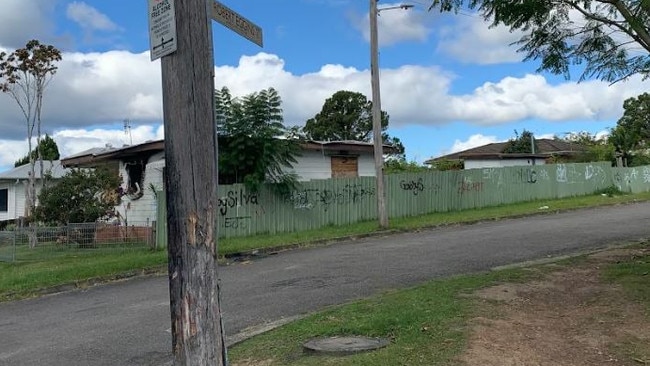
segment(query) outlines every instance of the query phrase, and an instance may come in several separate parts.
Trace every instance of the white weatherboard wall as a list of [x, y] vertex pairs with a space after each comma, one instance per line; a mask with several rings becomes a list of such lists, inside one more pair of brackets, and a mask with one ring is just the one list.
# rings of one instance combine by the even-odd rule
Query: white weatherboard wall
[[465, 169], [495, 168], [505, 167], [522, 166], [529, 166], [533, 165], [533, 160], [535, 165], [545, 165], [545, 159], [521, 158], [523, 159], [513, 159], [491, 160], [465, 160], [464, 165]]
[[[121, 215], [122, 219], [127, 221], [128, 225], [143, 226], [149, 226], [156, 218], [156, 209], [157, 205], [154, 190], [161, 193], [163, 189], [163, 169], [165, 165], [164, 156], [162, 152], [151, 157], [145, 168], [144, 179], [141, 189], [142, 189], [143, 195], [137, 199], [132, 199], [127, 195], [123, 196], [121, 204], [114, 209]], [[119, 172], [123, 178], [122, 187], [126, 192], [128, 174], [124, 162], [120, 162]]]
[[[8, 189], [8, 208], [7, 212], [0, 212], [0, 221], [10, 220], [14, 220], [25, 216], [26, 202], [26, 192], [28, 184], [28, 180], [7, 180], [5, 181], [0, 181], [0, 189]], [[42, 189], [42, 183], [38, 180], [36, 183], [36, 196], [38, 197]], [[56, 184], [56, 181], [51, 181], [50, 184]]]
[[[310, 151], [303, 151], [301, 156], [296, 157], [297, 163], [295, 163], [293, 168], [286, 171], [295, 173], [299, 176], [298, 181], [305, 181], [327, 179], [332, 178], [331, 161], [331, 156], [319, 151], [308, 150]], [[374, 158], [372, 154], [362, 153], [358, 157], [358, 174], [360, 177], [367, 176], [375, 176]]]

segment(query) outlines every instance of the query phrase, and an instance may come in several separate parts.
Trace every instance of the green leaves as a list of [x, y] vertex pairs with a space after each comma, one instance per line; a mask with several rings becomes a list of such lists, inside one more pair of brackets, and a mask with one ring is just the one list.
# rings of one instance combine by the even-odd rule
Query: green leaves
[[295, 157], [299, 154], [300, 150], [297, 138], [288, 139], [284, 138], [288, 132], [283, 123], [281, 99], [276, 90], [271, 88], [239, 98], [232, 98], [229, 89], [225, 88], [215, 91], [216, 120], [218, 131], [219, 155], [219, 182], [223, 184], [244, 183], [249, 190], [256, 191], [265, 182], [275, 183], [284, 186], [295, 184], [296, 176], [287, 172], [296, 161]]
[[43, 160], [58, 160], [60, 156], [57, 144], [50, 136], [46, 134], [44, 138], [40, 140], [40, 141], [36, 149], [32, 150], [30, 154], [27, 154], [23, 157], [15, 162], [15, 167], [21, 166], [30, 162], [30, 157], [33, 157], [34, 160], [38, 160], [39, 152]]
[[116, 202], [119, 196], [118, 191], [121, 180], [117, 173], [102, 169], [89, 170], [75, 169], [68, 173], [52, 187], [44, 188], [39, 195], [39, 204], [34, 211], [34, 218], [47, 224], [64, 225], [71, 223], [79, 223], [94, 222], [99, 219], [110, 216], [114, 208], [120, 202]]
[[467, 7], [478, 11], [492, 26], [504, 25], [513, 30], [519, 30], [525, 33], [517, 43], [519, 51], [525, 54], [524, 60], [536, 60], [540, 62], [539, 71], [545, 71], [570, 77], [571, 66], [578, 65], [584, 67], [580, 80], [595, 77], [611, 82], [616, 82], [637, 74], [647, 78], [650, 74], [650, 6], [648, 0], [556, 0], [552, 1], [531, 0], [433, 0], [430, 8], [442, 11], [459, 11]]

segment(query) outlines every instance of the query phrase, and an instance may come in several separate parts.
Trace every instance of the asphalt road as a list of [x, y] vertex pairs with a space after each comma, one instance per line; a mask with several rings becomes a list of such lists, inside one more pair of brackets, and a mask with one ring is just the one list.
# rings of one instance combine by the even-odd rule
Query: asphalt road
[[[345, 242], [323, 247], [290, 251], [242, 264], [220, 267], [223, 289], [223, 312], [226, 331], [230, 337], [247, 328], [310, 312], [388, 289], [409, 286], [443, 276], [487, 270], [496, 266], [603, 247], [616, 242], [650, 237], [650, 202], [629, 205], [582, 210], [572, 212], [490, 222]], [[149, 277], [22, 301], [0, 304], [0, 366], [47, 365], [160, 365], [169, 360], [171, 344], [167, 277]]]

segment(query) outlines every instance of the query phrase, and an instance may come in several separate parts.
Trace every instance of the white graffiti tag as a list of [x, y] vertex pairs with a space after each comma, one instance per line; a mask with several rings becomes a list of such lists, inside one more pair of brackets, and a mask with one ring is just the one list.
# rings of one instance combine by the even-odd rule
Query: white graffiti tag
[[565, 183], [568, 181], [567, 174], [567, 170], [565, 165], [563, 164], [559, 164], [557, 165], [556, 176], [556, 181], [558, 182]]

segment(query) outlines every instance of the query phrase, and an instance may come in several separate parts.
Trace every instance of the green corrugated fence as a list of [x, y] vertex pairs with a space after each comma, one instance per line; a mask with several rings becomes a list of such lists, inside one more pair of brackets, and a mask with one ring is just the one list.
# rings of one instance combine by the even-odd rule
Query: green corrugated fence
[[[591, 194], [602, 189], [616, 185], [621, 191], [637, 193], [650, 190], [650, 166], [633, 168], [611, 168], [609, 163], [581, 163], [464, 170], [460, 171], [430, 172], [389, 175], [385, 177], [388, 213], [391, 218], [420, 215], [435, 212], [456, 211], [540, 199], [550, 199]], [[256, 193], [248, 192], [243, 185], [223, 185], [218, 187], [218, 231], [220, 237], [227, 237], [307, 230], [330, 225], [344, 225], [376, 218], [376, 193], [374, 176], [360, 178], [319, 180], [301, 183], [298, 189], [288, 194], [278, 194], [265, 187]], [[161, 248], [166, 240], [164, 194], [159, 194], [157, 239]]]

